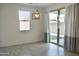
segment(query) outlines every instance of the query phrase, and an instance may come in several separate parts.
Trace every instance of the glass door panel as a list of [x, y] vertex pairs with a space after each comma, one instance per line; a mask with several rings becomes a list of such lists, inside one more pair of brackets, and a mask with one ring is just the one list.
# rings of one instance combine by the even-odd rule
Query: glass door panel
[[59, 30], [60, 28], [59, 35], [59, 45], [64, 46], [64, 37], [65, 27], [65, 23], [64, 19], [65, 15], [65, 9], [61, 9], [60, 11], [59, 20]]
[[49, 23], [50, 35], [50, 42], [56, 43], [57, 45], [57, 23], [58, 11], [53, 11], [55, 12], [50, 12], [49, 15]]

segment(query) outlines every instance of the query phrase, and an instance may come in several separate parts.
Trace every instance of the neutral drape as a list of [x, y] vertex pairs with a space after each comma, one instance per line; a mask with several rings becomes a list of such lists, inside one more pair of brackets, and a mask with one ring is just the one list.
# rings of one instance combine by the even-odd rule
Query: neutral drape
[[65, 23], [65, 34], [64, 47], [66, 50], [75, 52], [79, 52], [79, 4], [71, 4], [73, 5], [66, 6], [66, 10]]

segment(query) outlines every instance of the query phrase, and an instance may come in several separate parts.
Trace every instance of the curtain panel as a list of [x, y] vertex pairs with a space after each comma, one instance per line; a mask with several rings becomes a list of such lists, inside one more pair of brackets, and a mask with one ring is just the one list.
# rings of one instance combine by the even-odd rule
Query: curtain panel
[[73, 4], [65, 7], [66, 9], [65, 23], [65, 33], [64, 46], [65, 50], [66, 50], [74, 52], [79, 52], [79, 4]]

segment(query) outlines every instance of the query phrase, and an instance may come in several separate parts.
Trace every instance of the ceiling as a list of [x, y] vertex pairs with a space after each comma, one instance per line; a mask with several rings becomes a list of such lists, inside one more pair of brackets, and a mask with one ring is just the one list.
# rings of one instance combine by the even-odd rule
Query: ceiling
[[54, 3], [27, 3], [25, 4], [31, 6], [36, 7], [46, 7], [52, 5]]
[[22, 3], [28, 6], [36, 7], [40, 7], [44, 8], [52, 6], [53, 7], [57, 6], [61, 6], [70, 5], [72, 3]]

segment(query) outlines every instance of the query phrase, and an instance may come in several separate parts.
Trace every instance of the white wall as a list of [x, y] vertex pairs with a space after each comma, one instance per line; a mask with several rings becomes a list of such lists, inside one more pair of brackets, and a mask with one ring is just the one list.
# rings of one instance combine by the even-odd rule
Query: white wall
[[43, 11], [41, 10], [44, 10], [40, 8], [39, 10], [41, 14], [41, 16], [40, 20], [32, 20], [31, 18], [31, 30], [30, 31], [22, 32], [19, 31], [19, 26], [18, 15], [18, 11], [21, 10], [27, 10], [32, 12], [36, 10], [37, 9], [39, 8], [36, 8], [24, 5], [18, 4], [0, 4], [0, 47], [8, 46], [20, 44], [27, 43], [35, 42], [39, 41], [43, 41], [44, 37], [44, 29], [43, 24], [44, 26], [43, 22], [43, 18], [44, 20], [43, 15]]
[[[39, 8], [28, 6], [21, 4], [0, 4], [0, 47], [7, 46], [15, 45], [19, 44], [28, 43], [40, 41], [44, 40], [44, 32], [49, 32], [48, 21], [49, 16], [48, 18], [48, 12], [51, 10], [57, 9], [65, 6], [67, 4], [53, 4], [47, 8], [43, 9], [45, 8]], [[18, 14], [18, 10], [27, 10], [32, 12], [36, 10], [36, 9], [40, 9], [39, 10], [41, 14], [41, 19], [39, 20], [31, 20], [31, 30], [30, 31], [22, 32], [19, 31], [19, 27]]]

